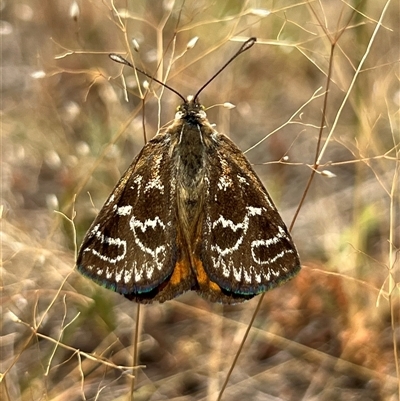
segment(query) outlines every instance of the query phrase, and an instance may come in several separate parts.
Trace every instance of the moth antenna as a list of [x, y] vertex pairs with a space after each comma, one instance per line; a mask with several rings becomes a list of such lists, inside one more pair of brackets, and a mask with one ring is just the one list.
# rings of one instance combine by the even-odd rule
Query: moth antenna
[[197, 92], [195, 95], [193, 100], [195, 101], [206, 86], [208, 86], [225, 68], [236, 58], [242, 53], [249, 49], [255, 44], [257, 40], [255, 37], [251, 37], [251, 38], [244, 42], [237, 52], [212, 76]]
[[135, 70], [141, 73], [151, 79], [151, 80], [156, 82], [177, 95], [186, 103], [186, 99], [177, 91], [165, 83], [153, 77], [149, 74], [133, 65], [127, 60], [121, 56], [116, 54], [111, 53], [113, 54], [109, 54], [109, 58], [114, 61], [121, 64], [126, 65]]
[[[203, 91], [205, 87], [209, 85], [228, 65], [242, 53], [251, 48], [255, 44], [257, 40], [255, 37], [251, 37], [251, 38], [244, 42], [237, 52], [206, 82], [197, 92], [193, 98], [194, 102], [198, 98], [199, 94]], [[127, 60], [121, 56], [113, 53], [109, 54], [110, 59], [118, 63], [129, 66], [130, 68], [134, 69], [139, 72], [171, 91], [181, 98], [185, 103], [186, 99], [176, 90], [165, 83], [151, 76], [151, 75], [135, 66]]]

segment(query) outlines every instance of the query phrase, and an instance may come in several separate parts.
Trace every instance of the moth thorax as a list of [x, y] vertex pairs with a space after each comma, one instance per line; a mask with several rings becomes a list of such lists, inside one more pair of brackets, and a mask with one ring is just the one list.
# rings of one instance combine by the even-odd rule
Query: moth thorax
[[184, 124], [181, 141], [177, 150], [179, 158], [178, 173], [181, 183], [189, 189], [194, 190], [202, 181], [202, 177], [204, 176], [205, 150], [204, 142], [202, 136], [203, 135], [202, 130], [197, 127], [190, 124]]

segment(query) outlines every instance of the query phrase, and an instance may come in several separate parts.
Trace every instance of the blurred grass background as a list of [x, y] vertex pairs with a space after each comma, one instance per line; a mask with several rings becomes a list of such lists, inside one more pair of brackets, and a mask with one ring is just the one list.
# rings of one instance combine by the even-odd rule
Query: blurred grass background
[[[240, 38], [258, 37], [258, 44], [236, 60], [200, 96], [205, 107], [231, 102], [237, 106], [231, 111], [219, 106], [207, 110], [208, 117], [245, 152], [268, 189], [289, 226], [309, 180], [315, 156], [329, 68], [331, 72], [322, 143], [326, 146], [319, 170], [331, 172], [315, 176], [292, 231], [304, 265], [297, 278], [266, 295], [228, 386], [223, 400], [398, 400], [399, 391], [399, 207], [399, 3], [391, 1], [192, 1], [67, 1], [1, 0], [1, 205], [2, 261], [0, 385], [1, 400], [129, 400], [133, 373], [136, 377], [135, 400], [215, 400], [260, 297], [238, 306], [212, 305], [190, 292], [170, 302], [140, 308], [139, 368], [131, 369], [138, 306], [92, 283], [73, 270], [76, 248], [115, 183], [144, 143], [144, 134], [150, 139], [160, 126], [171, 120], [180, 101], [175, 94], [164, 91], [160, 100], [150, 94], [146, 96], [144, 113], [134, 72], [126, 68], [122, 72], [129, 91], [129, 102], [125, 102], [121, 67], [107, 58], [110, 51], [133, 58], [136, 64], [161, 80], [169, 70], [167, 83], [185, 96], [192, 94], [238, 49]], [[362, 57], [367, 56], [350, 93], [349, 88]], [[196, 36], [200, 39], [192, 49], [186, 50], [187, 43]], [[134, 51], [133, 38], [140, 44], [139, 52]], [[385, 8], [382, 24], [376, 27]], [[161, 88], [152, 85], [159, 97]]]

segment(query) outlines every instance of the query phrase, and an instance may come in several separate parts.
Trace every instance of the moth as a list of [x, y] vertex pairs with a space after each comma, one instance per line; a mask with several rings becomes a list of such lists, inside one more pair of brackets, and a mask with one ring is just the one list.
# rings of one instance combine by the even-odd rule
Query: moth
[[[83, 240], [76, 263], [78, 271], [101, 285], [122, 294], [129, 299], [141, 303], [162, 302], [170, 300], [192, 289], [212, 302], [229, 303], [242, 302], [282, 284], [296, 275], [300, 269], [300, 259], [290, 234], [266, 189], [239, 148], [225, 135], [217, 131], [208, 121], [204, 108], [199, 101], [199, 95], [205, 85], [196, 94], [186, 99], [173, 89], [183, 100], [172, 123], [159, 131], [142, 149], [117, 184], [92, 224]], [[210, 81], [236, 57], [255, 43], [256, 39], [251, 37], [213, 77]], [[113, 55], [114, 60], [132, 66], [129, 62], [119, 56]]]

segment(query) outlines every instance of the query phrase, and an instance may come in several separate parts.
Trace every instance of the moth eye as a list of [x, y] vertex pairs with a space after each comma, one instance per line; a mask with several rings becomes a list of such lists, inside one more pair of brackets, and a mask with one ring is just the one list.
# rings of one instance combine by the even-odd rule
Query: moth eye
[[197, 112], [198, 117], [202, 118], [206, 118], [207, 116], [205, 110], [204, 112], [204, 107], [202, 106], [201, 110], [199, 110], [198, 114]]

